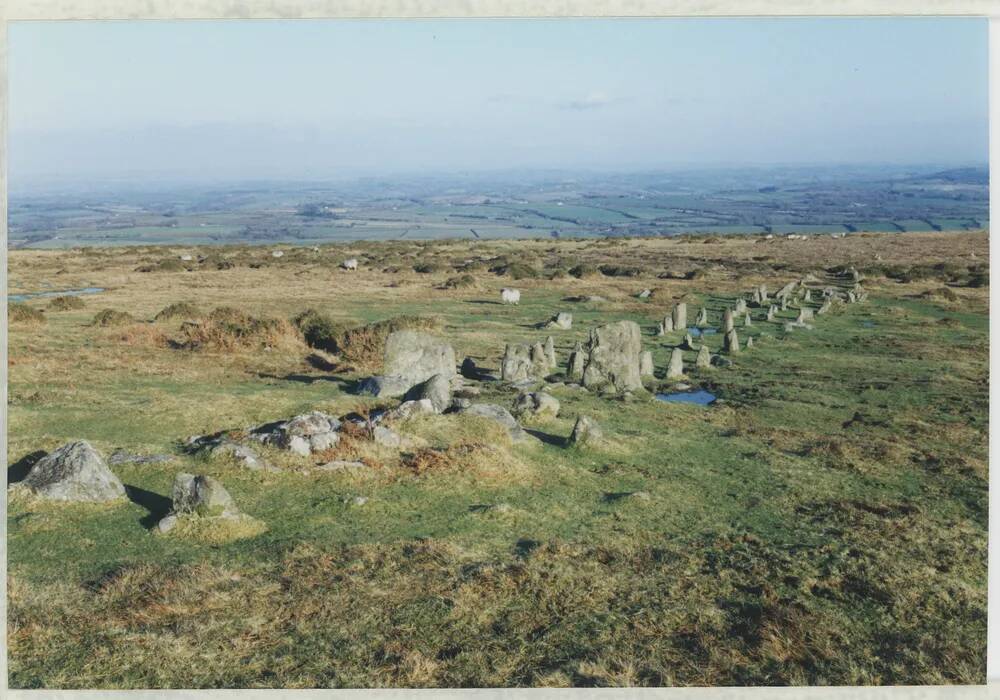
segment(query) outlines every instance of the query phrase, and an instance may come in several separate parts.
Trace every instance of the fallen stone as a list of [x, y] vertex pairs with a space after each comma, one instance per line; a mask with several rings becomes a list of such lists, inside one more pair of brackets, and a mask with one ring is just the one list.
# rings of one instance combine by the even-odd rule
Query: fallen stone
[[47, 455], [34, 464], [26, 476], [17, 486], [28, 490], [38, 496], [49, 500], [79, 502], [108, 502], [124, 499], [126, 495], [123, 483], [109, 468], [100, 454], [87, 441], [75, 441], [62, 446]]
[[209, 447], [209, 454], [213, 457], [223, 457], [231, 459], [240, 465], [254, 471], [276, 471], [277, 469], [271, 465], [254, 450], [248, 446], [236, 442], [228, 438], [221, 437]]
[[646, 299], [650, 297], [652, 293], [650, 289], [644, 289], [635, 296], [640, 299]]
[[174, 460], [174, 456], [166, 454], [161, 454], [145, 455], [130, 453], [124, 450], [117, 450], [109, 456], [107, 461], [109, 465], [128, 464], [151, 464], [168, 462]]
[[327, 471], [338, 471], [354, 469], [362, 469], [367, 468], [367, 465], [359, 461], [335, 460], [316, 466], [316, 469]]

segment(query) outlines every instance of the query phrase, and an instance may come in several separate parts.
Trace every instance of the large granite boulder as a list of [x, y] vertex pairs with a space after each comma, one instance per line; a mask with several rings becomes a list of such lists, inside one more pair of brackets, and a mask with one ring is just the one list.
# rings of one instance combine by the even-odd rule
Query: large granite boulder
[[597, 388], [610, 385], [619, 392], [643, 390], [640, 372], [641, 335], [639, 325], [632, 321], [620, 321], [595, 328], [590, 332], [588, 355], [585, 364], [582, 383], [587, 388]]
[[110, 470], [102, 456], [87, 441], [75, 441], [62, 446], [35, 463], [27, 475], [18, 485], [45, 499], [60, 501], [106, 502], [124, 499], [126, 495], [124, 486], [118, 477]]
[[450, 380], [456, 373], [455, 353], [451, 345], [429, 334], [410, 330], [392, 332], [385, 341], [383, 375], [390, 377], [398, 377], [405, 386], [404, 393], [414, 386], [439, 374]]

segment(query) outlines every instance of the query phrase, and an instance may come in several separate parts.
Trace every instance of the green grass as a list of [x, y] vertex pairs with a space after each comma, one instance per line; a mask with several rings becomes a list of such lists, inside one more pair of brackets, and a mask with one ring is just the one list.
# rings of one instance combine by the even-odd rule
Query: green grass
[[[347, 392], [358, 371], [318, 371], [301, 351], [198, 352], [120, 340], [120, 330], [88, 327], [88, 312], [52, 314], [47, 324], [11, 330], [10, 461], [84, 437], [107, 454], [115, 448], [174, 454], [172, 463], [116, 466], [133, 499], [117, 506], [63, 506], [14, 497], [8, 507], [10, 683], [12, 687], [373, 687], [400, 686], [902, 684], [983, 682], [985, 672], [988, 290], [962, 290], [964, 303], [924, 301], [912, 285], [876, 280], [870, 300], [818, 317], [815, 330], [782, 331], [791, 309], [772, 325], [755, 309], [751, 351], [739, 355], [731, 369], [693, 370], [694, 352], [685, 352], [690, 383], [711, 389], [723, 400], [711, 407], [609, 399], [564, 388], [551, 389], [563, 405], [558, 418], [524, 424], [547, 439], [511, 446], [471, 417], [416, 418], [399, 429], [445, 451], [441, 464], [417, 476], [394, 451], [362, 451], [378, 465], [363, 474], [301, 473], [311, 460], [273, 454], [282, 471], [258, 473], [184, 454], [177, 443], [192, 434], [244, 427], [314, 409], [340, 414], [376, 402]], [[287, 319], [311, 306], [332, 317], [370, 323], [406, 315], [439, 317], [458, 354], [495, 367], [504, 343], [554, 338], [559, 359], [597, 323], [628, 318], [639, 322], [660, 373], [681, 333], [657, 339], [652, 330], [674, 296], [689, 294], [689, 315], [704, 303], [714, 326], [741, 281], [597, 278], [525, 281], [520, 306], [495, 304], [503, 279], [479, 270], [480, 289], [436, 290], [452, 271], [403, 277], [410, 289], [387, 302], [379, 274], [359, 272], [342, 283], [363, 293], [329, 293], [327, 276], [298, 291], [277, 267], [262, 310]], [[148, 532], [167, 507], [173, 477], [182, 470], [219, 477], [243, 511], [268, 525], [257, 537], [213, 544]], [[183, 298], [205, 309], [234, 303], [210, 271], [197, 299], [165, 272], [148, 285], [106, 293], [101, 305], [132, 309], [140, 320]], [[595, 417], [610, 440], [598, 449], [568, 449], [558, 444], [580, 413]], [[542, 331], [533, 325], [565, 309], [575, 317], [570, 331]], [[604, 306], [565, 302], [583, 284], [611, 299]], [[510, 405], [515, 395], [485, 384], [480, 400]], [[665, 287], [646, 304], [630, 297], [642, 286]], [[771, 272], [772, 289], [792, 273]], [[344, 502], [357, 494], [370, 499], [363, 507]], [[646, 491], [649, 502], [621, 496]], [[507, 513], [482, 508], [502, 502]]]

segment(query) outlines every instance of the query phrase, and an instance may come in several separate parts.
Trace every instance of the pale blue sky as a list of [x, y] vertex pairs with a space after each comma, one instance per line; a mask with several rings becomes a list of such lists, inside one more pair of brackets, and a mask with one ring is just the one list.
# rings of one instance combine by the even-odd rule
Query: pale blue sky
[[551, 168], [664, 169], [695, 164], [890, 162], [984, 163], [987, 158], [987, 22], [979, 19], [873, 19], [457, 20], [444, 21], [126, 22], [21, 23], [10, 25], [10, 179], [55, 174], [66, 176], [329, 177], [354, 173], [460, 169]]

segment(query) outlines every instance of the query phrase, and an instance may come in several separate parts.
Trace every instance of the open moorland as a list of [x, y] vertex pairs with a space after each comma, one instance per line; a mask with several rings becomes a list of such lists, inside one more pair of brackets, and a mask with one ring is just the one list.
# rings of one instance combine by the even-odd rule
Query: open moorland
[[[73, 688], [702, 685], [983, 683], [986, 654], [989, 235], [959, 230], [921, 233], [613, 239], [397, 241], [293, 246], [137, 247], [10, 251], [8, 293], [28, 295], [9, 307], [8, 380], [8, 650], [11, 688]], [[449, 343], [463, 372], [448, 387], [448, 410], [399, 411], [400, 397], [358, 393], [383, 367], [387, 339], [398, 329], [414, 329]], [[654, 370], [638, 391], [589, 390], [565, 372], [573, 350], [597, 327], [621, 321], [637, 322]], [[48, 453], [77, 439], [89, 442], [124, 485], [124, 497], [103, 504], [48, 500], [19, 484]], [[237, 449], [260, 427], [316, 411], [339, 420], [338, 436], [300, 451], [275, 442], [252, 443], [256, 464]], [[223, 485], [242, 517], [189, 514], [175, 521], [177, 476], [183, 472]], [[543, 377], [504, 382], [501, 364], [506, 345], [544, 343], [551, 336], [556, 363]], [[770, 294], [802, 279], [784, 309], [753, 303], [735, 319], [741, 352], [724, 351], [723, 314], [763, 285]], [[698, 390], [718, 397], [707, 405], [661, 401], [655, 396]], [[658, 326], [681, 301], [688, 307], [685, 328], [658, 334]], [[514, 427], [468, 408], [495, 404], [515, 413]], [[600, 427], [600, 439], [569, 439], [581, 415]], [[703, 307], [715, 333], [683, 337]], [[573, 315], [568, 328], [541, 327], [561, 311]], [[501, 304], [501, 287], [520, 290], [519, 304]], [[679, 354], [684, 377], [666, 375]], [[700, 346], [718, 360], [697, 366]], [[818, 315], [828, 287], [838, 299]], [[545, 393], [544, 411], [523, 392]]]

